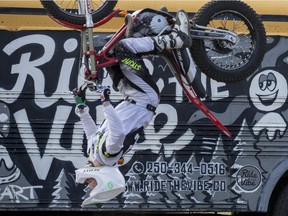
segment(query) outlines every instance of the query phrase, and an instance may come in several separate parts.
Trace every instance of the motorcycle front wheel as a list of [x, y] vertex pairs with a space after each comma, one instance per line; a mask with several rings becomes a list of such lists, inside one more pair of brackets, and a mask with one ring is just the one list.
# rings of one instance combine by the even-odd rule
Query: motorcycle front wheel
[[194, 16], [192, 21], [196, 24], [212, 28], [217, 28], [231, 31], [237, 34], [239, 38], [239, 41], [236, 45], [224, 40], [208, 39], [193, 39], [193, 43], [190, 50], [194, 60], [199, 69], [209, 77], [219, 82], [232, 83], [240, 81], [245, 79], [255, 72], [262, 62], [266, 49], [266, 33], [261, 19], [252, 8], [242, 1], [236, 0], [222, 1], [214, 0], [205, 4]]
[[[47, 11], [47, 13], [56, 19], [67, 22], [71, 24], [79, 25], [83, 25], [86, 24], [86, 20], [85, 15], [81, 14], [79, 14], [78, 0], [40, 0], [40, 1], [42, 5]], [[113, 10], [117, 3], [117, 0], [91, 0], [91, 6], [93, 23], [96, 23], [104, 18], [114, 11]]]

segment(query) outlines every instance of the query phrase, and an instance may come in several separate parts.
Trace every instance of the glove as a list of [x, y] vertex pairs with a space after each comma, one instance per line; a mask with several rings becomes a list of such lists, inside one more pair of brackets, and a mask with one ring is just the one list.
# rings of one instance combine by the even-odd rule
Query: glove
[[109, 101], [110, 101], [110, 92], [111, 94], [110, 86], [103, 86], [102, 88], [97, 91], [100, 93], [101, 93], [100, 98], [101, 98], [101, 102], [103, 103]]
[[92, 91], [92, 92], [97, 90], [97, 88], [95, 84], [96, 83], [89, 82], [91, 83], [87, 83], [87, 86], [90, 91]]
[[84, 89], [82, 89], [82, 85], [80, 88], [76, 88], [72, 90], [73, 96], [74, 94], [74, 99], [76, 104], [79, 109], [82, 109], [86, 107], [85, 103], [86, 101], [86, 92], [87, 86], [84, 87]]

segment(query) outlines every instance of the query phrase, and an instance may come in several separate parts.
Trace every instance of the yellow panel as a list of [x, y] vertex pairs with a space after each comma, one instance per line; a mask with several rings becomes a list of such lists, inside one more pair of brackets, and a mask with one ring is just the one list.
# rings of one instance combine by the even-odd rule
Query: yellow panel
[[288, 36], [288, 27], [287, 23], [283, 22], [264, 22], [264, 25], [267, 32], [267, 35], [275, 36], [279, 35], [277, 36]]
[[64, 28], [58, 24], [48, 17], [44, 16], [36, 15], [30, 16], [32, 15], [18, 15], [12, 14], [14, 15], [7, 14], [3, 14], [5, 15], [1, 15], [1, 19], [0, 28], [2, 29], [14, 31], [23, 30], [36, 30], [34, 29], [41, 30], [51, 30], [55, 29], [62, 30], [69, 30], [66, 28]]
[[[175, 0], [165, 0], [163, 4], [163, 0], [143, 0], [145, 1], [137, 0], [118, 0], [117, 8], [118, 7], [125, 10], [135, 10], [147, 7], [158, 8], [164, 5], [172, 11], [177, 11], [180, 7], [188, 11], [193, 12], [197, 11], [200, 7], [208, 1], [206, 0], [183, 0], [179, 1]], [[264, 14], [270, 14], [287, 15], [288, 0], [243, 0], [247, 3], [252, 7], [259, 13]], [[29, 8], [40, 8], [42, 7], [39, 0], [0, 0], [0, 7], [8, 7]]]
[[[0, 17], [1, 20], [0, 25], [0, 29], [5, 30], [15, 31], [24, 30], [71, 30], [73, 29], [66, 28], [52, 20], [51, 18], [47, 16], [37, 15], [29, 15], [1, 14]], [[113, 21], [110, 21], [104, 25], [99, 28], [98, 28], [93, 31], [102, 32], [115, 32], [124, 22], [124, 18], [114, 18]]]
[[117, 6], [122, 9], [129, 10], [137, 10], [142, 8], [146, 8], [146, 7], [158, 9], [163, 6], [165, 5], [169, 11], [175, 12], [181, 8], [185, 10], [190, 12], [194, 12], [198, 10], [201, 6], [208, 2], [209, 1], [201, 0], [189, 0], [183, 1], [167, 0], [163, 1], [151, 0], [140, 1], [134, 0], [119, 0]]
[[246, 0], [243, 2], [245, 2], [251, 6], [256, 12], [260, 14], [273, 15], [287, 15], [288, 1], [288, 0]]
[[[19, 30], [69, 30], [56, 23], [46, 15], [30, 15], [0, 14], [0, 29], [10, 30], [14, 31]], [[256, 12], [262, 15], [283, 15], [287, 16], [288, 0], [278, 0], [274, 1], [270, 0], [245, 0]], [[143, 1], [137, 0], [119, 0], [116, 8], [133, 11], [146, 7], [159, 8], [164, 5], [162, 0], [147, 0]], [[179, 1], [171, 0], [165, 0], [165, 6], [172, 12], [176, 12], [180, 7], [190, 12], [194, 12], [198, 11], [200, 7], [208, 1], [204, 0], [183, 0]], [[15, 1], [7, 0], [0, 0], [0, 7], [25, 8], [42, 8], [42, 6], [38, 0], [19, 0]], [[275, 35], [288, 36], [288, 22], [264, 22], [265, 27], [268, 35]], [[113, 18], [110, 22], [94, 30], [96, 32], [114, 32], [123, 24], [123, 18]]]
[[31, 1], [23, 0], [0, 0], [0, 7], [10, 7], [27, 8], [42, 8], [42, 6], [39, 0], [29, 0]]

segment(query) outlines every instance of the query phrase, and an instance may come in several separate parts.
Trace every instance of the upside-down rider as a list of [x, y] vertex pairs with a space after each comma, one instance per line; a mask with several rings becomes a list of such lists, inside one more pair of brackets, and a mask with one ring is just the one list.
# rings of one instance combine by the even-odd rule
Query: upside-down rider
[[[139, 135], [149, 124], [152, 119], [160, 100], [159, 94], [159, 90], [148, 70], [145, 66], [142, 55], [149, 53], [160, 53], [167, 49], [183, 49], [192, 46], [192, 40], [189, 31], [189, 22], [187, 14], [183, 10], [179, 10], [176, 17], [176, 22], [171, 32], [168, 34], [156, 36], [136, 37], [131, 37], [123, 39], [118, 43], [115, 49], [115, 53], [119, 60], [119, 65], [107, 69], [112, 80], [114, 89], [119, 91], [125, 99], [114, 108], [110, 101], [110, 88], [97, 89], [104, 109], [103, 110], [105, 118], [104, 122], [98, 128], [89, 113], [89, 107], [85, 105], [85, 93], [86, 87], [73, 90], [75, 97], [76, 105], [76, 113], [80, 117], [88, 143], [87, 151], [89, 155], [89, 164], [85, 167], [96, 167], [95, 172], [88, 172], [83, 168], [76, 171], [76, 181], [82, 183], [85, 181], [92, 190], [88, 201], [84, 201], [83, 205], [110, 200], [125, 190], [125, 183], [123, 175], [118, 171], [117, 164], [122, 160], [124, 155], [130, 150], [137, 141]], [[111, 188], [104, 183], [108, 181], [114, 185], [114, 189], [119, 189], [115, 192], [110, 192]], [[126, 17], [131, 24], [131, 15]]]

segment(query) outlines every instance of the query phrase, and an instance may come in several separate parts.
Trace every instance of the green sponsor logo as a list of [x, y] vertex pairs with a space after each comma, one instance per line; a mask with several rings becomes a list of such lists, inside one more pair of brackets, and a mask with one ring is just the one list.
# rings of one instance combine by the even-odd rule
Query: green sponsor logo
[[113, 189], [113, 183], [112, 182], [108, 182], [107, 187], [108, 185], [108, 189], [111, 189], [109, 190]]
[[137, 63], [133, 60], [129, 58], [126, 58], [122, 60], [122, 63], [128, 65], [134, 69], [139, 71], [140, 69], [141, 71], [141, 65]]

